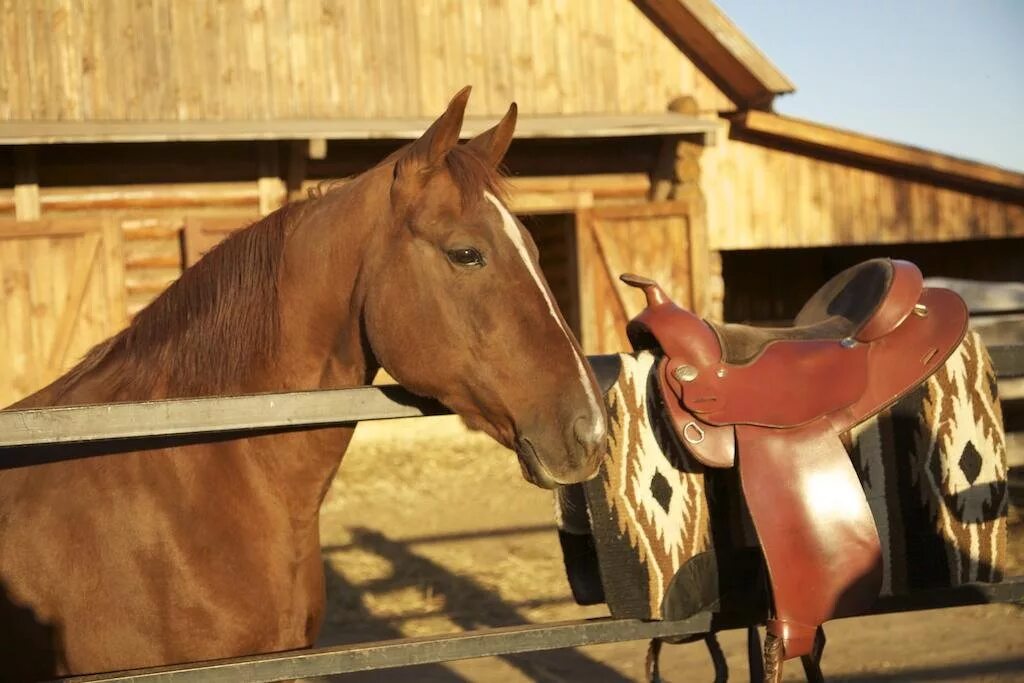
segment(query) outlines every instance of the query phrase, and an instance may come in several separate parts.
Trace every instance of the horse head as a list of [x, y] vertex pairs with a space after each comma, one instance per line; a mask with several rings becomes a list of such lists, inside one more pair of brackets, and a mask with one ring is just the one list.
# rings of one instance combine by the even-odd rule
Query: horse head
[[460, 146], [458, 142], [469, 91], [468, 87], [457, 93], [447, 109], [420, 138], [384, 161], [380, 172], [390, 172], [389, 221], [385, 221], [364, 268], [375, 271], [366, 274], [363, 315], [367, 340], [377, 361], [398, 381], [416, 393], [435, 397], [461, 416], [470, 427], [484, 431], [518, 454], [525, 478], [543, 488], [586, 480], [596, 473], [605, 442], [606, 414], [593, 374], [553, 298], [539, 265], [537, 249], [529, 233], [504, 204], [498, 167], [511, 143], [516, 121], [515, 104], [496, 126]]

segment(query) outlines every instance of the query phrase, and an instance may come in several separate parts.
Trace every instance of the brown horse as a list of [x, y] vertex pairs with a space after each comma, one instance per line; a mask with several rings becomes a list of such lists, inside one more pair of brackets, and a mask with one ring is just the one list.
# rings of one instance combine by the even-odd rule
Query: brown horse
[[[511, 142], [517, 113], [514, 104], [498, 125], [462, 146], [457, 142], [470, 89], [466, 87], [422, 137], [344, 185], [282, 209], [228, 239], [193, 267], [119, 334], [92, 350], [78, 367], [13, 408], [205, 395], [344, 387], [369, 383], [380, 366], [413, 392], [441, 400], [468, 423], [517, 451], [526, 478], [544, 487], [584, 480], [595, 473], [605, 434], [605, 417], [592, 374], [541, 273], [533, 240], [503, 204], [497, 167]], [[324, 612], [324, 587], [318, 530], [319, 507], [353, 433], [352, 428], [333, 428], [182, 445], [148, 444], [133, 452], [0, 471], [0, 675], [17, 679], [102, 671], [309, 647], [317, 635]]]

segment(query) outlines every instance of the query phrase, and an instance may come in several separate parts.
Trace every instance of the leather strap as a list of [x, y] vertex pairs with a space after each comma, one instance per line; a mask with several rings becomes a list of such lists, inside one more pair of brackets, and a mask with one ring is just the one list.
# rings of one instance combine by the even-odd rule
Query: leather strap
[[786, 659], [811, 653], [817, 626], [834, 617], [861, 613], [873, 604], [881, 587], [882, 565], [880, 541], [862, 487], [845, 448], [827, 420], [820, 420], [796, 429], [780, 430], [748, 425], [736, 426], [741, 486], [765, 557], [773, 593], [774, 618], [769, 624], [768, 631], [783, 640]]

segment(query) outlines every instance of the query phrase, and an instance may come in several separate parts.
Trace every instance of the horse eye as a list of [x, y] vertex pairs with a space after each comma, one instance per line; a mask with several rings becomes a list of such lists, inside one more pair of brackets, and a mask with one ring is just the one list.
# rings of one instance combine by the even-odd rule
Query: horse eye
[[449, 259], [453, 264], [465, 267], [480, 267], [485, 265], [484, 257], [480, 251], [471, 247], [466, 248], [461, 248], [451, 249], [446, 252]]

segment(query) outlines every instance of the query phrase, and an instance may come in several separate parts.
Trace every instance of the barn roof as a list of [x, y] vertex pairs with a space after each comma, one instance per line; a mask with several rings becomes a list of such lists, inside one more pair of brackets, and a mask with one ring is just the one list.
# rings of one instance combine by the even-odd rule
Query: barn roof
[[867, 135], [797, 118], [761, 111], [747, 111], [730, 116], [732, 136], [755, 143], [764, 143], [812, 153], [843, 161], [866, 164], [899, 173], [911, 173], [920, 177], [949, 184], [1004, 193], [1016, 201], [1024, 201], [1024, 174], [1013, 171]]
[[750, 108], [759, 109], [768, 107], [775, 95], [791, 93], [796, 87], [737, 27], [711, 0], [633, 0], [636, 5], [697, 65], [742, 109]]

